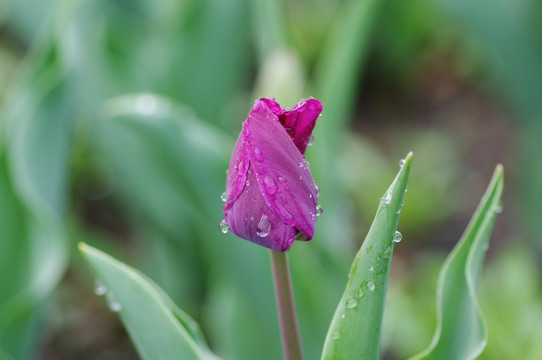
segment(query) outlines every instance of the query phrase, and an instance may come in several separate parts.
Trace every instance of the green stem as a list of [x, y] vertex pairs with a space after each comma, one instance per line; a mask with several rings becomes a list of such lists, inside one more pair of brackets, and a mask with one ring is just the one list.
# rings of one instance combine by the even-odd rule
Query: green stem
[[270, 250], [270, 256], [277, 308], [284, 355], [286, 360], [300, 360], [303, 358], [299, 331], [298, 326], [289, 268], [287, 254]]

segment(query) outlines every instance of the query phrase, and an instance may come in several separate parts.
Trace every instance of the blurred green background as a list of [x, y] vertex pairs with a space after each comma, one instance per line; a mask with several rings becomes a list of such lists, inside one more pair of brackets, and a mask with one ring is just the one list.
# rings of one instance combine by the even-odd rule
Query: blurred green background
[[76, 251], [77, 241], [85, 241], [142, 270], [164, 288], [178, 304], [201, 324], [213, 350], [226, 359], [278, 359], [281, 351], [267, 250], [218, 231], [227, 163], [237, 135], [254, 98], [273, 95], [284, 106], [292, 106], [302, 97], [314, 96], [322, 100], [324, 109], [315, 130], [315, 144], [306, 152], [325, 207], [312, 242], [295, 244], [289, 252], [304, 349], [308, 359], [318, 359], [329, 322], [346, 282], [348, 268], [367, 231], [380, 198], [398, 168], [398, 162], [410, 149], [415, 153], [409, 188], [398, 228], [404, 236], [394, 255], [384, 323], [383, 359], [403, 359], [427, 347], [435, 327], [435, 284], [443, 259], [461, 235], [497, 163], [504, 163], [506, 182], [502, 214], [498, 217], [479, 287], [479, 300], [489, 328], [489, 344], [481, 359], [537, 359], [542, 353], [542, 272], [542, 161], [542, 2], [538, 0], [493, 1], [441, 0], [262, 1], [236, 0], [0, 0], [0, 359], [137, 359], [137, 355], [117, 318], [93, 292], [93, 277]]

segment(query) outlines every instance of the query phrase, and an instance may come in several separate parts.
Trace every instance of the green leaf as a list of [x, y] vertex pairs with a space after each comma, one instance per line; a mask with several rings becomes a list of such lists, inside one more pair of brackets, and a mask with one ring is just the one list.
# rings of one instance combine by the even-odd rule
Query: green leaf
[[155, 360], [166, 359], [219, 359], [208, 350], [206, 343], [197, 323], [175, 305], [169, 297], [151, 280], [136, 270], [112, 258], [108, 255], [83, 243], [79, 243], [79, 249], [97, 275], [105, 289], [110, 308], [118, 307], [116, 309], [134, 344], [142, 358]]
[[500, 199], [503, 188], [503, 166], [497, 165], [490, 183], [464, 234], [445, 262], [440, 272], [437, 294], [437, 327], [431, 344], [426, 350], [411, 359], [417, 359], [473, 359], [480, 355], [487, 343], [487, 328], [476, 297], [475, 292], [478, 277], [486, 251], [496, 215], [500, 210]]
[[389, 272], [399, 215], [407, 185], [410, 168], [412, 152], [406, 156], [404, 164], [391, 185], [382, 198], [372, 225], [362, 246], [355, 258], [350, 271], [347, 285], [333, 318], [325, 340], [322, 359], [378, 359], [380, 343], [381, 326]]
[[[181, 237], [192, 223], [209, 216], [219, 218], [220, 212], [216, 204], [224, 187], [223, 179], [229, 156], [223, 149], [233, 148], [233, 139], [214, 126], [200, 121], [190, 109], [168, 98], [149, 93], [123, 95], [110, 99], [103, 104], [104, 120], [100, 122], [100, 138], [104, 152], [117, 170], [118, 181], [124, 185], [120, 188], [126, 200], [131, 202], [145, 220], [149, 220], [166, 234], [170, 234], [177, 238]], [[183, 231], [179, 230], [183, 221], [186, 225]]]

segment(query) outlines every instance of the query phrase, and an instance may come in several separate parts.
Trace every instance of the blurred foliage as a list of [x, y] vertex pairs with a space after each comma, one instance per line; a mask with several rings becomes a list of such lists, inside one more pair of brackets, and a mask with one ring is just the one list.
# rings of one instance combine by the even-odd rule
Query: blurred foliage
[[[503, 214], [498, 218], [488, 268], [481, 273], [480, 298], [489, 328], [489, 345], [482, 358], [518, 357], [529, 359], [540, 353], [534, 334], [541, 333], [539, 252], [542, 244], [542, 166], [538, 158], [542, 153], [542, 88], [541, 3], [535, 0], [492, 2], [367, 0], [318, 1], [120, 0], [0, 0], [0, 340], [0, 358], [85, 358], [84, 353], [114, 357], [127, 344], [79, 342], [71, 348], [58, 340], [72, 324], [59, 325], [59, 309], [70, 308], [92, 282], [73, 250], [81, 239], [137, 266], [152, 278], [202, 325], [213, 351], [227, 359], [278, 358], [280, 346], [267, 254], [258, 247], [217, 231], [225, 171], [233, 143], [253, 98], [273, 95], [287, 107], [300, 97], [319, 96], [325, 107], [315, 131], [316, 143], [306, 152], [321, 190], [325, 213], [318, 221], [316, 238], [308, 244], [296, 244], [289, 253], [306, 357], [317, 358], [354, 253], [367, 231], [379, 197], [397, 169], [397, 161], [409, 149], [417, 155], [399, 227], [404, 237], [392, 267], [384, 336], [387, 351], [400, 357], [410, 356], [429, 342], [434, 323], [432, 294], [441, 253], [458, 239], [495, 163], [502, 162], [508, 170]], [[100, 312], [95, 298], [79, 304], [88, 313]], [[505, 244], [515, 238], [513, 251]]]

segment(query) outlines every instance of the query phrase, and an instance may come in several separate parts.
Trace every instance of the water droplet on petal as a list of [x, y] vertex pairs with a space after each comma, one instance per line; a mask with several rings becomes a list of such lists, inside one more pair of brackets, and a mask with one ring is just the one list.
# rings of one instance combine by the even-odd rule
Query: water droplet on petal
[[242, 175], [246, 173], [246, 166], [247, 166], [245, 161], [242, 160], [238, 163], [237, 168], [238, 175]]
[[399, 167], [402, 168], [403, 167], [405, 163], [405, 159], [401, 159], [399, 162]]
[[307, 146], [312, 146], [314, 143], [314, 135], [311, 134], [307, 141]]
[[316, 196], [318, 198], [319, 198], [321, 194], [321, 191], [319, 187], [315, 184], [314, 185]]
[[370, 291], [374, 291], [375, 289], [375, 285], [373, 281], [371, 280], [369, 280], [366, 285], [367, 285], [367, 287]]
[[101, 296], [105, 295], [107, 293], [107, 289], [103, 283], [97, 278], [96, 277], [95, 282], [94, 291], [96, 295]]
[[278, 180], [281, 182], [285, 182], [286, 180], [284, 177], [280, 176], [279, 175]]
[[224, 219], [220, 221], [219, 226], [220, 231], [225, 234], [229, 232], [229, 226], [226, 220]]
[[264, 179], [264, 184], [265, 190], [268, 195], [273, 195], [276, 193], [277, 189], [277, 185], [273, 179], [268, 176], [267, 175]]
[[271, 223], [269, 220], [267, 215], [263, 214], [258, 224], [257, 228], [257, 232], [256, 234], [260, 237], [265, 237], [269, 235], [271, 228]]
[[371, 265], [369, 265], [368, 268], [369, 272], [372, 272], [374, 269], [375, 268]]
[[288, 135], [292, 138], [296, 137], [295, 136], [295, 132], [293, 128], [289, 127], [285, 127], [285, 129]]
[[220, 199], [224, 202], [226, 202], [227, 198], [226, 196], [226, 192], [223, 192], [220, 197]]
[[285, 110], [286, 111], [290, 111], [293, 109], [290, 107], [285, 107], [284, 111]]
[[318, 204], [316, 207], [316, 216], [321, 216], [323, 214], [323, 210], [322, 206]]
[[357, 300], [353, 297], [349, 297], [346, 302], [346, 308], [348, 309], [352, 309], [356, 307], [358, 303], [357, 304]]
[[402, 234], [398, 231], [396, 231], [393, 238], [393, 241], [397, 243], [401, 241], [402, 239]]
[[122, 310], [122, 306], [117, 300], [114, 295], [110, 292], [109, 291], [106, 295], [106, 299], [107, 305], [110, 310], [114, 312], [118, 312]]
[[255, 159], [259, 161], [263, 161], [263, 158], [262, 153], [260, 149], [261, 148], [255, 147], [254, 149], [254, 153]]

